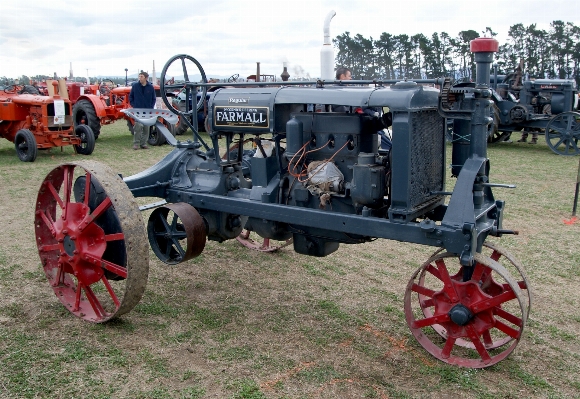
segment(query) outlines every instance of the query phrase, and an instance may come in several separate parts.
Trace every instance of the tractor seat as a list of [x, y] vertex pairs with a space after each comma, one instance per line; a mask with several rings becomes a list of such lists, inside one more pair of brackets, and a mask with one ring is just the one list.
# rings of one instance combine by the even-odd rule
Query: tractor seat
[[136, 121], [141, 123], [146, 126], [152, 126], [156, 124], [158, 117], [161, 117], [169, 123], [173, 125], [178, 122], [178, 116], [170, 111], [162, 109], [141, 109], [143, 108], [136, 109], [131, 108], [120, 110], [124, 113]]

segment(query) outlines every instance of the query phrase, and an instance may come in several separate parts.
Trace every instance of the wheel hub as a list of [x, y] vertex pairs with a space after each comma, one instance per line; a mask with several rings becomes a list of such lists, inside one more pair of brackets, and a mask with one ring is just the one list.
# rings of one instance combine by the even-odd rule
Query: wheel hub
[[455, 323], [461, 326], [465, 326], [469, 321], [473, 319], [473, 314], [467, 307], [462, 304], [457, 304], [450, 310], [448, 314], [451, 320]]
[[69, 203], [63, 215], [54, 223], [55, 233], [55, 237], [60, 245], [61, 264], [68, 270], [72, 269], [73, 273], [78, 280], [84, 284], [90, 285], [100, 280], [104, 274], [100, 260], [106, 248], [105, 234], [102, 228], [94, 223], [87, 224], [86, 218], [89, 214], [89, 207], [81, 203]]
[[74, 242], [69, 235], [66, 235], [63, 241], [63, 243], [64, 251], [71, 257], [73, 256], [76, 249], [75, 243]]

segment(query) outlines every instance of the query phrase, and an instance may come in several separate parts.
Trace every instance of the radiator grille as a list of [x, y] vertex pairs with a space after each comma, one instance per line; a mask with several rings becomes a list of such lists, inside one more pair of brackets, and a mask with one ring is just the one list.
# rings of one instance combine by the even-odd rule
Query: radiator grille
[[415, 112], [411, 116], [410, 157], [411, 161], [410, 170], [409, 199], [408, 208], [415, 208], [425, 202], [427, 202], [433, 197], [432, 192], [442, 190], [444, 186], [444, 162], [445, 156], [444, 121], [435, 110]]

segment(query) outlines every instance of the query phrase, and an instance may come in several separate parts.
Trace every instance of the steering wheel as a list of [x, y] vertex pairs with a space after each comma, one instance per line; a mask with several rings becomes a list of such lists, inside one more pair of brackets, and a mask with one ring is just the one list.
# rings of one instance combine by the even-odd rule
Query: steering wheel
[[110, 79], [105, 79], [100, 83], [99, 88], [99, 90], [101, 94], [105, 95], [109, 95], [112, 88], [116, 87], [116, 84]]
[[231, 76], [228, 79], [228, 83], [233, 83], [237, 82], [238, 77], [239, 79], [239, 74], [235, 74]]
[[4, 88], [4, 92], [9, 94], [13, 94], [20, 90], [21, 88], [21, 86], [12, 84], [13, 85], [9, 85]]
[[[197, 84], [202, 83], [207, 83], [207, 79], [204, 71], [200, 63], [192, 57], [184, 54], [180, 54], [173, 57], [167, 61], [162, 71], [160, 81], [160, 88], [162, 100], [168, 109], [181, 117], [187, 118], [189, 121], [193, 121], [193, 117], [197, 118], [197, 111], [202, 108], [206, 98], [207, 86], [201, 87], [199, 100], [196, 99], [195, 111], [192, 103], [190, 103], [189, 98], [197, 95]], [[181, 91], [185, 87], [186, 102], [185, 100], [185, 111], [175, 107], [167, 97], [173, 97], [175, 92]], [[178, 83], [168, 84], [168, 80], [167, 73], [175, 62], [176, 64], [173, 68], [172, 73], [175, 72], [175, 67], [181, 67], [180, 71], [183, 75], [184, 83]], [[194, 75], [189, 72], [187, 68], [197, 68], [201, 77], [201, 81], [197, 82], [191, 82], [189, 77]]]

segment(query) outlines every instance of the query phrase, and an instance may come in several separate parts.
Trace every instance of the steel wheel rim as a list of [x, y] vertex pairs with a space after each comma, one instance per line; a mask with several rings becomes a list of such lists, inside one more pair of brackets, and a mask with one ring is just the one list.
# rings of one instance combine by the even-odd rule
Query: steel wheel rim
[[[481, 368], [490, 366], [506, 358], [516, 347], [523, 332], [527, 315], [527, 306], [518, 284], [504, 267], [492, 259], [480, 254], [475, 255], [475, 267], [472, 280], [464, 283], [453, 281], [449, 275], [445, 259], [453, 259], [458, 262], [456, 255], [451, 253], [439, 253], [432, 257], [415, 272], [409, 282], [405, 294], [405, 314], [408, 326], [420, 344], [435, 357], [447, 363], [464, 367]], [[484, 293], [477, 283], [485, 268], [489, 268], [500, 276], [510, 288], [504, 294], [493, 297]], [[435, 303], [435, 311], [431, 317], [423, 317], [420, 306], [412, 304], [413, 293], [417, 294], [417, 302], [422, 301], [421, 297], [428, 298]], [[450, 317], [451, 311], [460, 305], [468, 310], [474, 316], [464, 324], [457, 324]], [[491, 342], [491, 332], [508, 335], [512, 338], [509, 346], [493, 349], [485, 347]], [[420, 284], [418, 278], [425, 270], [437, 278], [442, 286], [440, 290]], [[447, 338], [443, 340], [439, 333], [424, 329], [440, 324], [449, 332]], [[475, 350], [456, 344], [459, 339], [472, 342]], [[508, 310], [503, 305], [511, 305]]]
[[[146, 287], [149, 265], [147, 240], [139, 208], [128, 188], [118, 175], [106, 166], [95, 162], [79, 162], [61, 165], [50, 172], [42, 183], [37, 199], [35, 218], [36, 241], [45, 274], [57, 297], [71, 313], [87, 321], [101, 323], [128, 312], [139, 302]], [[125, 249], [120, 254], [119, 248]]]

